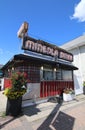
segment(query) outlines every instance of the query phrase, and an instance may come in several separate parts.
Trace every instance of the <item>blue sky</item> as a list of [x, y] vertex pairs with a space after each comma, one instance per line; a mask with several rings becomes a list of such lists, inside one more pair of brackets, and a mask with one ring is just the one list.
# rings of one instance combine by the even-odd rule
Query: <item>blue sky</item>
[[85, 34], [85, 0], [0, 0], [0, 64], [5, 64], [9, 59], [13, 57], [13, 55], [20, 53], [23, 53], [23, 50], [21, 50], [21, 41], [17, 36], [17, 32], [19, 28], [24, 21], [26, 21], [30, 24], [29, 25], [28, 35], [37, 39], [41, 39], [46, 41], [57, 45], [58, 46], [59, 46], [67, 42], [80, 36], [81, 35]]

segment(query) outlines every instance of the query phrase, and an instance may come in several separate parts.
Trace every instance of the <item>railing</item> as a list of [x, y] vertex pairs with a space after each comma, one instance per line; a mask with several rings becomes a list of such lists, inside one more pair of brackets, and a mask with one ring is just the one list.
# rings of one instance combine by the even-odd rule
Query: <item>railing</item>
[[58, 95], [62, 94], [63, 90], [66, 88], [70, 88], [74, 89], [74, 82], [72, 81], [41, 81], [40, 88], [40, 97], [44, 97], [53, 96], [58, 94]]

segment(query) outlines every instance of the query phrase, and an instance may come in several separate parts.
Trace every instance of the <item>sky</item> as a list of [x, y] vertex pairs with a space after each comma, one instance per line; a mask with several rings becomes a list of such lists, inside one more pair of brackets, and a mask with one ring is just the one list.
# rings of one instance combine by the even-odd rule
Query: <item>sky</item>
[[16, 54], [23, 53], [23, 50], [21, 50], [21, 45], [22, 41], [21, 39], [17, 37], [17, 33], [20, 27], [24, 21], [28, 22], [29, 24], [28, 35], [34, 38], [46, 41], [52, 44], [54, 44], [58, 46], [60, 46], [82, 35], [85, 35], [85, 0], [0, 0], [0, 64], [5, 64]]

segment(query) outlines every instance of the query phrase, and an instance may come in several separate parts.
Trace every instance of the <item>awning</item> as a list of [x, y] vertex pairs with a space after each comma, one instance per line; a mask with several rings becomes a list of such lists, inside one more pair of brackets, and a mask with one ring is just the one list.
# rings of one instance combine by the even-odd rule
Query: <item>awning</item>
[[63, 63], [59, 63], [59, 65], [62, 69], [73, 70], [78, 70], [78, 68], [76, 66]]
[[61, 68], [69, 70], [77, 70], [78, 68], [71, 64], [70, 64], [63, 62], [57, 61], [49, 60], [49, 58], [47, 59], [43, 59], [36, 57], [31, 56], [24, 54], [16, 54], [18, 55], [14, 55], [14, 57], [10, 60], [6, 63], [8, 64], [6, 64], [2, 67], [2, 71], [3, 70], [9, 67], [10, 66], [11, 66], [17, 63], [17, 64], [22, 61], [23, 62], [28, 62], [42, 65], [43, 64], [48, 64], [52, 65], [56, 67], [57, 65], [60, 69]]

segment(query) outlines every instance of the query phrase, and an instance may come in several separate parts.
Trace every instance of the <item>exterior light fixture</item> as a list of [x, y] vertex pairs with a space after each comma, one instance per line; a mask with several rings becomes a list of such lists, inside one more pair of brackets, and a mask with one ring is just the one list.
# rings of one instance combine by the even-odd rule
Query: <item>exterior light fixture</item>
[[43, 66], [41, 66], [41, 70], [43, 70]]
[[8, 72], [10, 72], [10, 69], [8, 69]]
[[14, 67], [12, 67], [12, 71], [14, 71]]
[[56, 68], [54, 68], [55, 73], [56, 72]]

